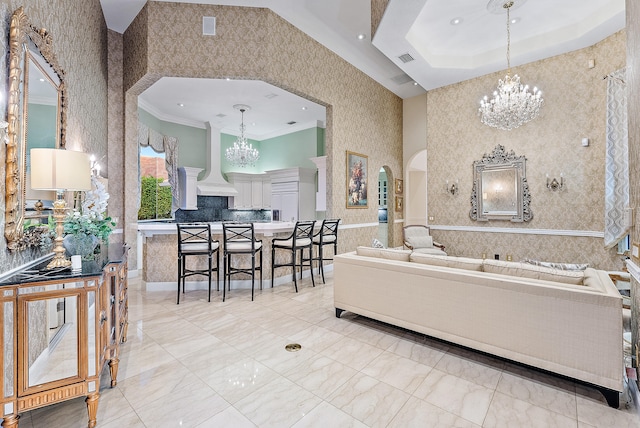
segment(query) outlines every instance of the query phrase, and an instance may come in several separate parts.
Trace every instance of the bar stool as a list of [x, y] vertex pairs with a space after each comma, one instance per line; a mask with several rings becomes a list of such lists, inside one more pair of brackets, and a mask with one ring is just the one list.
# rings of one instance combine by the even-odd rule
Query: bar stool
[[[212, 271], [216, 271], [217, 289], [219, 291], [219, 242], [212, 239], [210, 225], [207, 223], [177, 223], [178, 237], [178, 283], [177, 304], [179, 304], [180, 298], [180, 285], [182, 282], [182, 293], [185, 294], [185, 278], [194, 275], [208, 276], [208, 300], [210, 303], [211, 295], [211, 279]], [[187, 268], [186, 263], [187, 256], [208, 256], [208, 269]], [[212, 265], [212, 259], [214, 252], [216, 255], [216, 264], [215, 269]]]
[[334, 260], [331, 258], [324, 258], [323, 249], [325, 245], [333, 245], [334, 250], [333, 254], [337, 255], [337, 242], [338, 226], [341, 219], [324, 219], [318, 232], [312, 236], [313, 246], [317, 248], [317, 256], [312, 260], [317, 260], [319, 263], [319, 268], [322, 278], [323, 283], [325, 283], [323, 264], [324, 260]]
[[[315, 221], [298, 221], [295, 225], [294, 229], [291, 235], [285, 238], [273, 238], [272, 243], [271, 284], [273, 288], [274, 280], [274, 268], [289, 266], [292, 268], [292, 275], [296, 292], [298, 292], [296, 273], [296, 256], [298, 250], [300, 253], [300, 272], [301, 278], [305, 260], [309, 262], [308, 266], [310, 267], [311, 277], [313, 286], [315, 287], [315, 283], [313, 275], [312, 258], [312, 239]], [[275, 256], [276, 249], [285, 250], [291, 252], [291, 261], [288, 263], [277, 264]], [[309, 259], [304, 257], [304, 249], [309, 249]]]
[[[226, 295], [226, 281], [229, 280], [229, 289], [230, 291], [231, 275], [242, 273], [251, 275], [252, 287], [252, 302], [254, 299], [254, 292], [255, 272], [260, 271], [260, 289], [262, 289], [262, 241], [255, 239], [254, 223], [223, 223], [223, 270], [224, 274], [223, 285], [223, 302], [225, 301]], [[236, 267], [232, 266], [232, 256], [242, 254], [251, 256], [251, 268], [245, 267]], [[260, 254], [259, 266], [256, 266], [255, 259], [256, 252]]]

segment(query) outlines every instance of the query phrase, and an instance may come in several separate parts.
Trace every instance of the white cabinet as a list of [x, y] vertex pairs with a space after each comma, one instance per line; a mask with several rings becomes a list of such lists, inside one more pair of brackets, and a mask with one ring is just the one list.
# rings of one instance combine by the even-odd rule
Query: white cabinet
[[[238, 192], [237, 196], [229, 197], [229, 208], [233, 209], [252, 210], [270, 209], [270, 190], [269, 191], [269, 197], [265, 201], [264, 192], [265, 182], [268, 182], [268, 177], [266, 174], [228, 173], [227, 173], [228, 180]], [[269, 181], [267, 189], [270, 189], [270, 183]]]
[[287, 169], [268, 171], [271, 184], [271, 208], [273, 211], [278, 210], [280, 214], [279, 218], [282, 221], [315, 220], [315, 170], [300, 168], [289, 168]]

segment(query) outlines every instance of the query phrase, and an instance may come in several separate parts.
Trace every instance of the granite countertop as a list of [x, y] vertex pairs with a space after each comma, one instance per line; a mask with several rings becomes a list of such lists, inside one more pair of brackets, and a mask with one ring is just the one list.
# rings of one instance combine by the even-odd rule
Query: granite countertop
[[[176, 222], [144, 222], [142, 223], [138, 223], [138, 231], [146, 237], [150, 237], [154, 235], [167, 234], [177, 234]], [[254, 222], [255, 233], [265, 236], [273, 236], [273, 234], [291, 232], [296, 224], [292, 222], [259, 222]], [[218, 221], [219, 222], [210, 222], [214, 233], [222, 233], [222, 222]]]

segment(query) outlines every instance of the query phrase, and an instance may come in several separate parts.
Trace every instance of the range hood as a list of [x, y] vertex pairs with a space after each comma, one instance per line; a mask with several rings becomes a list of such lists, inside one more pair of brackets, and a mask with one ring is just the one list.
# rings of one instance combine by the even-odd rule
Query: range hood
[[234, 196], [238, 194], [236, 189], [222, 177], [221, 170], [221, 161], [220, 163], [221, 151], [220, 130], [216, 128], [212, 128], [210, 122], [206, 122], [207, 140], [207, 171], [205, 177], [201, 180], [197, 182], [197, 194], [204, 196]]

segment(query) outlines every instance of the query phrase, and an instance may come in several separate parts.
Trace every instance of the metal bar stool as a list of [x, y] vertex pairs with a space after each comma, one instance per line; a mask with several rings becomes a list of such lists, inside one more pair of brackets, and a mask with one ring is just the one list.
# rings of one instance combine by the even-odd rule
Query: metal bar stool
[[[292, 275], [296, 292], [298, 292], [296, 273], [296, 255], [299, 250], [300, 254], [300, 273], [301, 277], [305, 260], [309, 262], [308, 266], [310, 267], [311, 277], [313, 286], [315, 287], [315, 283], [313, 275], [312, 258], [312, 238], [314, 229], [315, 221], [298, 221], [295, 225], [294, 229], [291, 235], [285, 238], [273, 238], [272, 244], [271, 284], [273, 288], [274, 280], [274, 268], [289, 266], [292, 268]], [[291, 252], [291, 261], [288, 263], [277, 264], [275, 256], [276, 249], [285, 250]], [[304, 254], [305, 249], [309, 249], [309, 257], [305, 259]]]
[[321, 274], [323, 283], [325, 283], [323, 264], [324, 260], [333, 260], [333, 258], [325, 258], [323, 250], [325, 245], [333, 245], [334, 252], [332, 254], [337, 255], [337, 242], [338, 226], [341, 219], [324, 219], [318, 232], [312, 236], [313, 246], [317, 248], [316, 256], [313, 260], [319, 261], [319, 270]]
[[[178, 237], [178, 282], [177, 305], [180, 301], [180, 285], [182, 282], [182, 292], [184, 295], [185, 289], [185, 278], [194, 275], [208, 276], [208, 300], [210, 303], [211, 297], [211, 279], [212, 271], [216, 271], [217, 289], [219, 291], [219, 242], [212, 239], [211, 228], [208, 223], [177, 223]], [[208, 256], [208, 269], [187, 268], [186, 261], [187, 256]], [[213, 253], [216, 253], [216, 265], [214, 269], [212, 263]]]
[[[255, 239], [254, 223], [223, 223], [223, 270], [224, 274], [223, 285], [223, 302], [225, 301], [226, 295], [226, 281], [229, 280], [229, 289], [230, 291], [231, 275], [242, 273], [251, 275], [252, 287], [252, 292], [251, 299], [254, 300], [254, 294], [255, 272], [260, 271], [260, 289], [262, 289], [262, 241]], [[237, 267], [232, 266], [232, 256], [242, 254], [251, 256], [251, 267]], [[259, 265], [256, 267], [255, 258], [257, 252], [260, 256]]]

